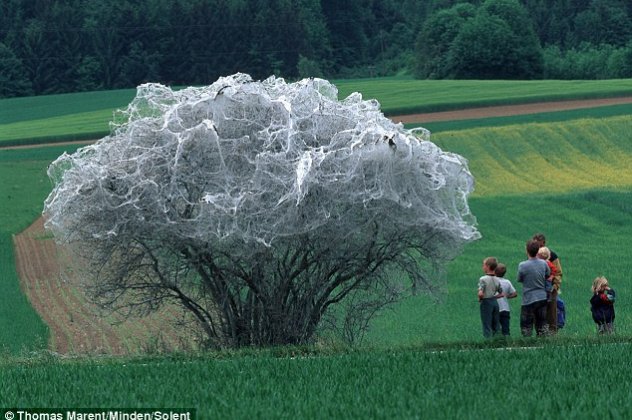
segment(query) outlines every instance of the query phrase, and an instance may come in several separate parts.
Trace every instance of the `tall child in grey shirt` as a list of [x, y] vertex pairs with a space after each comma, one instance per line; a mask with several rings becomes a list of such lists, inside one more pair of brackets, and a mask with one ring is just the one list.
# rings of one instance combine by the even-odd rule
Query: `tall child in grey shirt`
[[537, 258], [537, 254], [540, 247], [540, 243], [534, 240], [529, 240], [526, 245], [526, 251], [528, 256], [528, 260], [521, 262], [518, 267], [518, 272], [517, 281], [523, 284], [523, 288], [521, 312], [520, 326], [522, 335], [526, 337], [531, 336], [534, 325], [538, 336], [547, 334], [548, 330], [548, 326], [546, 317], [547, 313], [547, 302], [546, 279], [550, 274], [550, 269], [545, 261]]

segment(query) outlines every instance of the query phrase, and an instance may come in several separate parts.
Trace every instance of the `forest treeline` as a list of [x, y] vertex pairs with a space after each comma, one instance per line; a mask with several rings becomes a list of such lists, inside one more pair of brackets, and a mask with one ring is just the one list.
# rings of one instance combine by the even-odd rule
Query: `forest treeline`
[[0, 97], [7, 97], [133, 87], [148, 81], [177, 85], [207, 84], [224, 75], [245, 71], [258, 79], [274, 75], [291, 79], [313, 76], [331, 78], [366, 77], [407, 74], [422, 78], [515, 79], [590, 79], [632, 77], [632, 1], [619, 0], [246, 0], [3, 0], [0, 4]]

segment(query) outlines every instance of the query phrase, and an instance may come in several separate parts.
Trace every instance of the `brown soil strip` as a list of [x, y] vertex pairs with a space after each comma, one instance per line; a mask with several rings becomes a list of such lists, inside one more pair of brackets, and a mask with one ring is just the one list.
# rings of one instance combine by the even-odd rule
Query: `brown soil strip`
[[181, 311], [175, 307], [168, 307], [145, 318], [132, 318], [128, 319], [116, 314], [103, 317], [97, 306], [84, 296], [79, 275], [82, 270], [72, 266], [68, 254], [47, 235], [43, 225], [43, 221], [40, 217], [28, 229], [13, 238], [16, 257], [16, 266], [22, 289], [39, 315], [49, 327], [51, 335], [49, 349], [64, 354], [131, 354], [152, 351], [168, 351], [180, 348], [196, 348], [189, 332], [178, 327], [175, 323], [181, 315]]
[[73, 145], [86, 145], [94, 143], [97, 140], [79, 140], [77, 141], [59, 142], [43, 143], [22, 145], [4, 146], [0, 142], [0, 150], [26, 149], [30, 149], [44, 147], [60, 146]]
[[459, 120], [520, 115], [569, 110], [632, 103], [632, 97], [619, 97], [613, 98], [548, 102], [514, 105], [483, 107], [441, 112], [423, 113], [395, 116], [391, 117], [392, 121], [406, 123], [420, 123]]

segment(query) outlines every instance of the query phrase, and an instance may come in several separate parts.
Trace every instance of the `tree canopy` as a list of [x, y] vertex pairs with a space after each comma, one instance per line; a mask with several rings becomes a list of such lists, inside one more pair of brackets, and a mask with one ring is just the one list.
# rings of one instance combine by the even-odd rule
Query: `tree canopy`
[[[245, 71], [260, 80], [272, 75], [294, 80], [305, 77], [345, 78], [411, 74], [425, 78], [473, 77], [472, 68], [480, 68], [482, 72], [500, 71], [483, 77], [558, 78], [589, 78], [622, 77], [620, 68], [613, 64], [602, 71], [591, 67], [593, 53], [613, 63], [630, 52], [632, 3], [621, 0], [379, 0], [348, 0], [343, 2], [327, 0], [174, 0], [120, 0], [115, 3], [90, 0], [41, 1], [7, 0], [0, 3], [0, 41], [6, 50], [0, 57], [0, 68], [11, 69], [0, 82], [0, 97], [105, 89], [130, 88], [146, 82], [159, 82], [166, 85], [203, 85], [228, 74]], [[482, 51], [489, 64], [483, 65], [481, 56], [468, 56], [474, 61], [472, 66], [457, 57], [456, 49], [480, 49], [489, 44], [505, 31], [511, 42], [502, 42], [503, 49]], [[489, 35], [480, 27], [487, 19], [492, 26]], [[500, 61], [517, 68], [510, 72], [500, 65]], [[469, 36], [475, 32], [486, 37], [480, 40]], [[501, 56], [509, 51], [514, 60], [506, 60]], [[498, 19], [509, 27], [500, 29]], [[466, 30], [456, 45], [457, 35]], [[578, 70], [564, 73], [565, 68]], [[631, 76], [626, 68], [623, 76]]]
[[447, 10], [443, 10], [432, 16], [426, 21], [417, 41], [417, 73], [419, 77], [470, 79], [528, 79], [541, 78], [543, 71], [543, 60], [541, 47], [524, 8], [517, 0], [486, 0], [478, 9], [468, 3], [458, 4]]

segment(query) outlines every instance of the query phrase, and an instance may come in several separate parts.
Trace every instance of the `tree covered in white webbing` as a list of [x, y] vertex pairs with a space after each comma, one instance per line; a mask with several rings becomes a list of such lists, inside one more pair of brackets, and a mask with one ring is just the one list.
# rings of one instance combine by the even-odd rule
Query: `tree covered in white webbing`
[[[46, 225], [60, 242], [88, 260], [92, 269], [91, 294], [104, 306], [142, 312], [157, 308], [165, 301], [175, 301], [194, 314], [212, 346], [228, 346], [302, 343], [311, 339], [324, 320], [338, 320], [338, 328], [362, 328], [374, 312], [413, 287], [430, 289], [438, 284], [435, 269], [456, 256], [464, 244], [479, 237], [466, 200], [474, 182], [463, 157], [443, 151], [427, 140], [427, 130], [407, 130], [383, 116], [375, 100], [364, 101], [358, 92], [340, 101], [335, 87], [326, 81], [312, 78], [289, 84], [275, 77], [257, 83], [241, 73], [206, 86], [174, 90], [158, 84], [142, 84], [130, 106], [116, 115], [111, 135], [70, 155], [61, 155], [48, 169], [55, 186], [45, 204]], [[350, 312], [330, 310], [339, 303]]]

